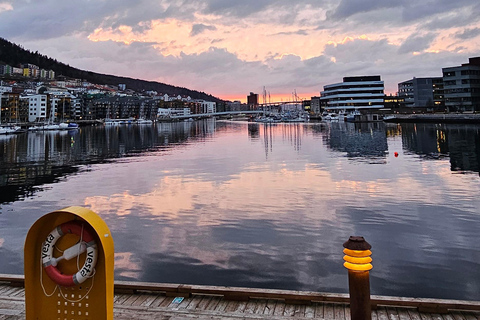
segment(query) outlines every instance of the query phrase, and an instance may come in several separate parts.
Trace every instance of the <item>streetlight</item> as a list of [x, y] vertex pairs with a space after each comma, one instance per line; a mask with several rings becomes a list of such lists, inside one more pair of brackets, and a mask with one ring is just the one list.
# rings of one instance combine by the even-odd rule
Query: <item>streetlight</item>
[[343, 244], [345, 256], [344, 257], [344, 265], [348, 270], [350, 300], [351, 320], [371, 320], [370, 284], [369, 283], [369, 270], [373, 269], [371, 254], [371, 245], [365, 241], [364, 237], [355, 236], [351, 236], [348, 241]]

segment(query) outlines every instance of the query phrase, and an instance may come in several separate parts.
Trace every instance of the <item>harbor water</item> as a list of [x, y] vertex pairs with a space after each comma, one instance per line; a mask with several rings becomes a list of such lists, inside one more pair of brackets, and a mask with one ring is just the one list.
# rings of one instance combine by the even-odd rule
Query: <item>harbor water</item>
[[156, 282], [301, 290], [342, 293], [348, 292], [347, 271], [343, 266], [342, 244], [352, 235], [362, 235], [372, 246], [373, 269], [370, 274], [372, 294], [411, 297], [480, 300], [480, 125], [349, 123], [266, 124], [210, 120], [107, 127], [99, 126], [85, 127], [72, 131], [32, 132], [16, 135], [0, 136], [0, 273], [23, 274], [23, 246], [28, 229], [41, 215], [72, 205], [88, 207], [99, 214], [110, 227], [115, 243], [115, 279]]

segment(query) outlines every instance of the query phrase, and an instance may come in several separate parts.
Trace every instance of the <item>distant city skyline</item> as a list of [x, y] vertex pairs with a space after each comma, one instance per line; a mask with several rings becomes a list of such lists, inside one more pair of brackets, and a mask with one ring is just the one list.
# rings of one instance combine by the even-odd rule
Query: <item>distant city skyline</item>
[[290, 100], [294, 91], [303, 99], [319, 95], [324, 85], [342, 82], [343, 76], [380, 75], [385, 83], [385, 94], [396, 93], [398, 83], [416, 77], [430, 77], [441, 76], [443, 67], [457, 66], [468, 62], [469, 57], [480, 56], [480, 3], [469, 0], [447, 1], [381, 0], [317, 0], [281, 1], [192, 0], [188, 1], [144, 0], [134, 2], [109, 0], [99, 1], [80, 0], [73, 2], [56, 0], [36, 1], [0, 1], [0, 36], [29, 50], [41, 53], [77, 68], [102, 73], [162, 82], [208, 93], [223, 99], [244, 101], [250, 92], [258, 93], [261, 101], [263, 86], [269, 92], [272, 100]]

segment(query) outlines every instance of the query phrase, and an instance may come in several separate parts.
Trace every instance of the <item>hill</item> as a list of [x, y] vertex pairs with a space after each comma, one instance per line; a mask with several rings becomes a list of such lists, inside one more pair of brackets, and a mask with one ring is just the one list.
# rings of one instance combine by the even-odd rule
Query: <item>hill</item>
[[95, 84], [106, 84], [111, 85], [126, 84], [127, 88], [141, 92], [142, 90], [149, 91], [154, 91], [165, 94], [186, 95], [196, 99], [202, 99], [210, 101], [221, 102], [222, 100], [206, 93], [188, 89], [183, 87], [178, 87], [158, 82], [103, 74], [78, 69], [41, 54], [38, 52], [31, 52], [16, 44], [12, 43], [5, 39], [0, 38], [0, 64], [7, 64], [18, 68], [21, 64], [28, 63], [36, 65], [41, 69], [54, 70], [57, 76], [61, 75], [71, 78], [82, 79]]

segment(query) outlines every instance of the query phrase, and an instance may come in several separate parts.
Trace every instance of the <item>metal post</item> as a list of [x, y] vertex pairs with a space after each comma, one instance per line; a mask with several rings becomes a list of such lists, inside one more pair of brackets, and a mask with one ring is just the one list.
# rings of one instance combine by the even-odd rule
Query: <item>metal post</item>
[[371, 306], [370, 295], [369, 272], [372, 268], [370, 254], [371, 256], [371, 245], [362, 237], [355, 237], [351, 236], [349, 240], [342, 245], [345, 247], [344, 252], [347, 255], [343, 256], [345, 261], [344, 265], [348, 270], [351, 320], [371, 320]]

